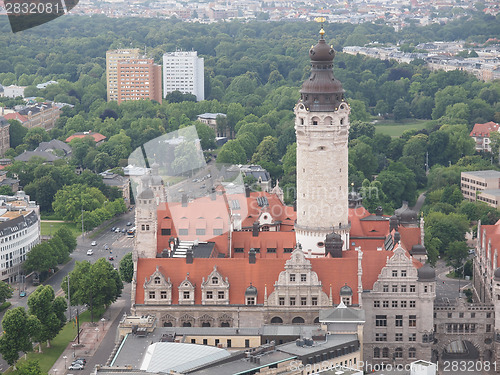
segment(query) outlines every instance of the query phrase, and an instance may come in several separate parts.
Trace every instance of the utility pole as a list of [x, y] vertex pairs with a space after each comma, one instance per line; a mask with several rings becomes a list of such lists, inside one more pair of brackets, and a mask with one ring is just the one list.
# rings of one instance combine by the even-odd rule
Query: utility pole
[[68, 299], [68, 303], [69, 319], [71, 322], [72, 316], [71, 311], [70, 294], [70, 275], [68, 272], [67, 279]]

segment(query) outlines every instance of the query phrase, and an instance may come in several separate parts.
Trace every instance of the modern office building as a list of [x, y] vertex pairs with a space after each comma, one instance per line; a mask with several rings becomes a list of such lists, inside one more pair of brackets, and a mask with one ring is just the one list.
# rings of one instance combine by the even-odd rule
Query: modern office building
[[145, 99], [154, 100], [160, 103], [162, 102], [161, 75], [161, 66], [154, 64], [153, 59], [141, 58], [136, 59], [119, 60], [117, 64], [117, 100], [119, 104], [124, 101]]
[[500, 172], [492, 170], [485, 170], [483, 171], [479, 171], [461, 172], [461, 190], [464, 198], [470, 201], [482, 201], [493, 207], [497, 208], [497, 201], [493, 196], [498, 196], [500, 185]]
[[120, 49], [118, 50], [113, 50], [107, 51], [106, 56], [106, 70], [107, 92], [107, 101], [118, 101], [118, 62], [124, 60], [136, 59], [139, 58], [140, 50], [138, 49]]
[[14, 196], [0, 196], [0, 266], [1, 280], [8, 283], [19, 282], [22, 271], [21, 265], [26, 259], [26, 255], [36, 244], [40, 243], [40, 231], [39, 206], [33, 201], [24, 192], [20, 191]]
[[182, 51], [175, 51], [163, 55], [163, 94], [164, 98], [168, 94], [174, 91], [179, 91], [183, 93], [189, 93], [195, 95], [198, 102], [204, 99], [204, 59], [197, 56], [197, 51], [186, 52]]

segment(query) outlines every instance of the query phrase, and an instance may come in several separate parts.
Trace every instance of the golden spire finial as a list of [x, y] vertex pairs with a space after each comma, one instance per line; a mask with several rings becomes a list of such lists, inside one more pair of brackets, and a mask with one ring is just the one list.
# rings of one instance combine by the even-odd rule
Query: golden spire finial
[[313, 20], [319, 23], [321, 23], [321, 28], [319, 32], [322, 38], [324, 37], [325, 32], [323, 28], [323, 24], [326, 20], [326, 18], [324, 17], [317, 17]]

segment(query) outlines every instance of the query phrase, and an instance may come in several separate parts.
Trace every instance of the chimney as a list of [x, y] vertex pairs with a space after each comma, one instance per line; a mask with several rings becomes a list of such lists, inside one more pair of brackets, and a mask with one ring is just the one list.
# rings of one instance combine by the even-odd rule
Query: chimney
[[383, 216], [383, 208], [380, 206], [378, 206], [375, 210], [375, 215], [378, 216]]
[[391, 233], [393, 229], [397, 231], [398, 227], [398, 224], [399, 220], [397, 216], [395, 215], [394, 215], [390, 217], [389, 222], [390, 227], [389, 229]]
[[297, 201], [295, 200], [293, 204], [293, 209], [295, 213], [297, 210]]
[[245, 185], [245, 197], [248, 198], [250, 197], [250, 188], [246, 183]]
[[186, 264], [193, 264], [193, 253], [192, 249], [188, 249], [186, 252]]
[[188, 199], [187, 194], [183, 193], [181, 198], [182, 206], [183, 207], [187, 207], [188, 203]]
[[255, 264], [256, 262], [256, 253], [254, 248], [251, 248], [249, 252], [249, 264]]
[[252, 236], [254, 237], [258, 237], [259, 235], [259, 225], [258, 221], [256, 221], [253, 223], [252, 230]]

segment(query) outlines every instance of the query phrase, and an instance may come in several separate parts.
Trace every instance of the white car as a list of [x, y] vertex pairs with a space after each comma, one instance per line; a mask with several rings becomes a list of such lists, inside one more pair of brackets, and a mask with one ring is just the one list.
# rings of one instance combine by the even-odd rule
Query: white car
[[94, 254], [92, 253], [94, 253], [92, 249], [88, 249], [87, 251], [87, 255], [90, 256]]
[[91, 246], [96, 246], [97, 244], [97, 242], [96, 241], [92, 241]]

